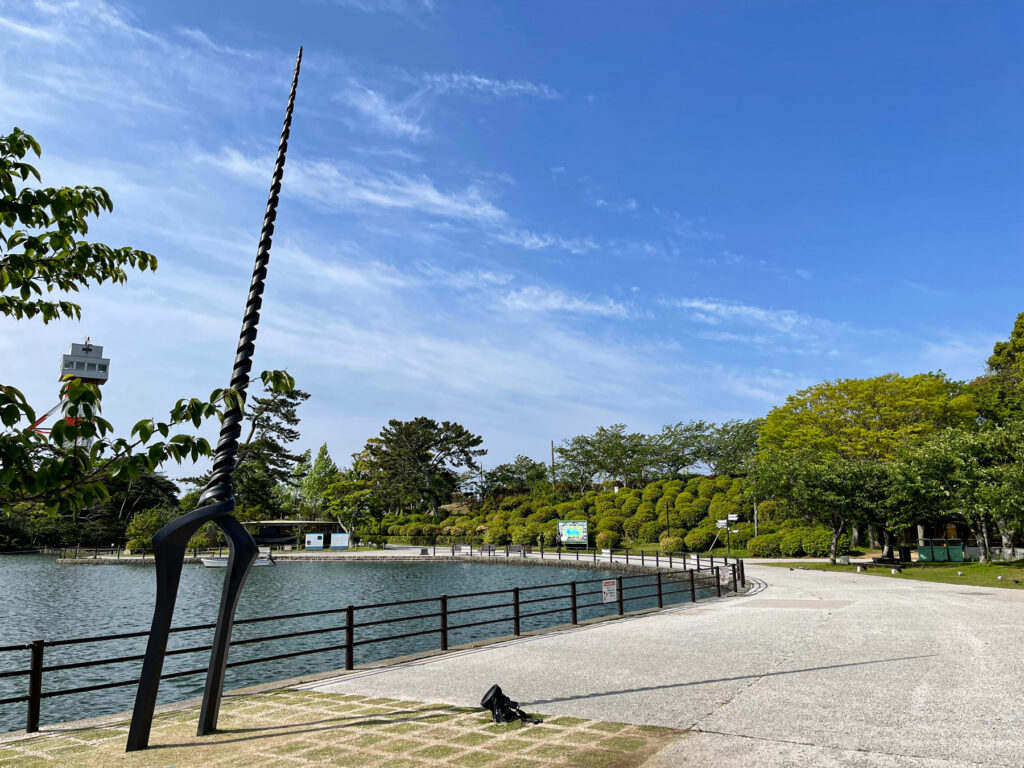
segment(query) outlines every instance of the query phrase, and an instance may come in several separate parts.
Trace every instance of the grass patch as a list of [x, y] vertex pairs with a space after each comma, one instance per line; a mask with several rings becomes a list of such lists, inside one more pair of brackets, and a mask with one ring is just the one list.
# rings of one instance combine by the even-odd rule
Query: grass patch
[[[882, 566], [872, 566], [865, 571], [868, 575], [922, 581], [978, 586], [1017, 589], [1024, 589], [1024, 561], [993, 563], [918, 563], [903, 566], [902, 573], [892, 574], [890, 568]], [[806, 570], [856, 573], [856, 565], [834, 565], [827, 563], [809, 563], [800, 567]], [[792, 563], [771, 563], [766, 566], [795, 568]]]

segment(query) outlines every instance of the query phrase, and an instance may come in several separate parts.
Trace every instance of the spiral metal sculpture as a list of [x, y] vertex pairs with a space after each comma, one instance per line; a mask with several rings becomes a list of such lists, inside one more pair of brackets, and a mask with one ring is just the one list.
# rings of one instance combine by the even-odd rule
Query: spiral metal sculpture
[[[213, 465], [212, 475], [198, 502], [197, 509], [173, 521], [158, 532], [153, 539], [157, 584], [155, 608], [125, 751], [138, 751], [148, 746], [155, 706], [187, 542], [196, 531], [211, 522], [216, 523], [225, 533], [229, 546], [228, 564], [211, 652], [197, 734], [203, 736], [216, 730], [233, 621], [240, 592], [259, 551], [252, 537], [233, 516], [234, 502], [232, 474], [236, 465], [243, 410], [238, 404], [225, 412]], [[296, 62], [246, 306], [230, 383], [244, 404], [249, 379], [283, 173], [302, 55], [300, 46]]]

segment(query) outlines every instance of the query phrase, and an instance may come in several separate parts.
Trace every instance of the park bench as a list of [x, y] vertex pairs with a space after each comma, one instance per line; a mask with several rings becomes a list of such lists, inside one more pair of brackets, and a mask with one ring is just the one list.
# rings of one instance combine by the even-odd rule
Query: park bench
[[494, 553], [496, 550], [496, 545], [492, 544], [485, 544], [480, 547], [481, 553]]

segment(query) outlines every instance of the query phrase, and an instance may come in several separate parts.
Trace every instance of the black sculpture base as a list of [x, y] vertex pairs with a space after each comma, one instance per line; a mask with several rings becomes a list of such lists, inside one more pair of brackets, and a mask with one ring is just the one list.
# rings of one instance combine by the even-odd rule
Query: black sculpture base
[[225, 532], [229, 546], [229, 555], [197, 732], [201, 736], [216, 731], [234, 616], [240, 594], [250, 569], [258, 554], [258, 548], [248, 531], [233, 517], [234, 502], [227, 501], [200, 508], [171, 522], [157, 533], [153, 538], [157, 585], [155, 609], [141, 674], [126, 747], [128, 752], [146, 749], [148, 745], [159, 686], [187, 544], [193, 533], [213, 521]]

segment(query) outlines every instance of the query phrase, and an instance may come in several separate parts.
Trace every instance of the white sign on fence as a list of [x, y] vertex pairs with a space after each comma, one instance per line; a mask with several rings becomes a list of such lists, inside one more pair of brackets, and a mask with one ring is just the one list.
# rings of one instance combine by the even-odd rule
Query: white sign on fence
[[617, 602], [618, 598], [617, 579], [608, 579], [602, 581], [602, 603], [606, 603]]

